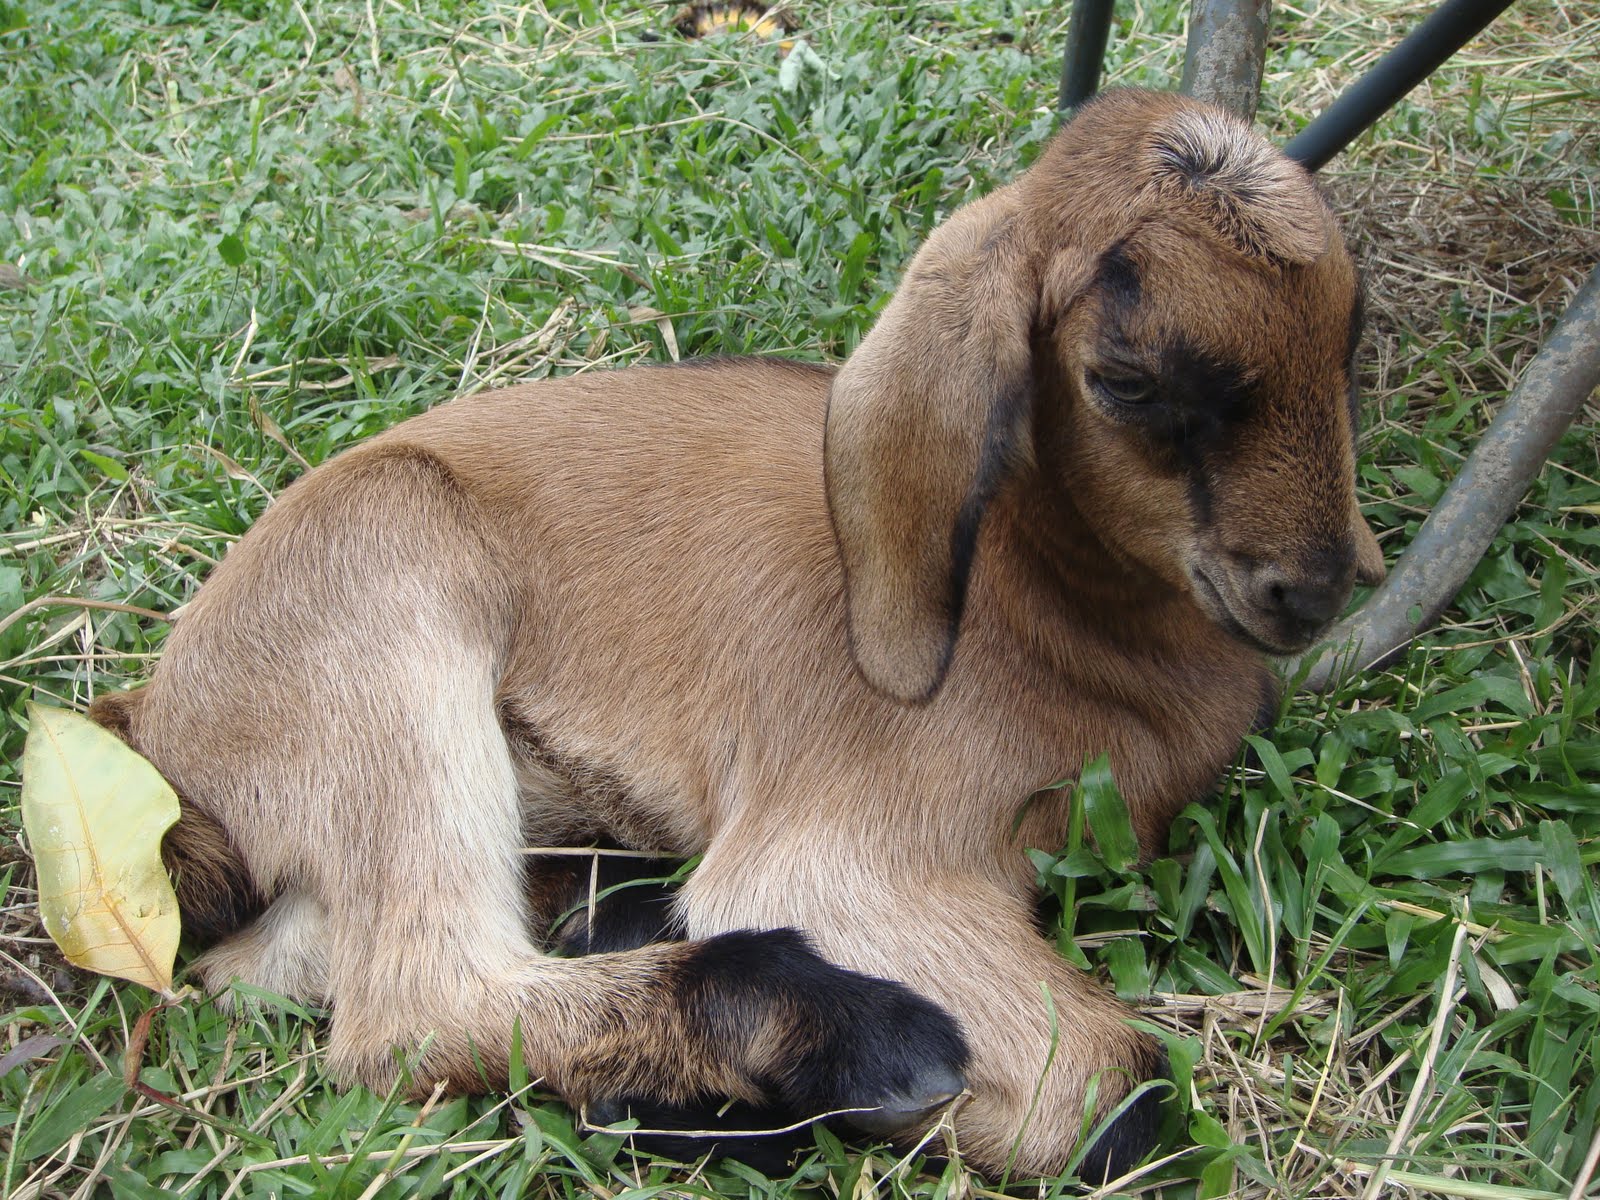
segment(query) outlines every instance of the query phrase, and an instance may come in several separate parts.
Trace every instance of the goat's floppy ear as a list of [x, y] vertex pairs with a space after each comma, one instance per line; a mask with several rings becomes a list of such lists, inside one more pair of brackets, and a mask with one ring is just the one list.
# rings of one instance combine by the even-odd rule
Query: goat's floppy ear
[[1224, 236], [1247, 253], [1291, 263], [1310, 263], [1332, 248], [1332, 228], [1326, 207], [1305, 169], [1284, 156], [1240, 120], [1217, 110], [1184, 108], [1154, 127], [1148, 143], [1149, 162], [1159, 194], [1196, 211]]
[[1358, 500], [1352, 499], [1352, 535], [1355, 547], [1356, 582], [1364, 586], [1376, 586], [1382, 583], [1387, 575], [1383, 551], [1360, 509]]
[[1031, 453], [1031, 332], [1039, 294], [1038, 270], [1021, 244], [1014, 191], [1006, 188], [952, 215], [920, 249], [895, 297], [833, 382], [827, 415], [825, 457], [827, 497], [844, 568], [851, 649], [858, 667], [871, 686], [904, 702], [927, 702], [939, 688], [953, 652], [979, 527], [986, 506], [1008, 473]]

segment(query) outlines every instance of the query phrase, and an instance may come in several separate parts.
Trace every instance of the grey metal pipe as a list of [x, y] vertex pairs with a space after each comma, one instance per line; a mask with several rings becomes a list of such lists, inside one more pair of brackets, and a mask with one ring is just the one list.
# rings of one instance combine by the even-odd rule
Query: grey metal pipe
[[1349, 673], [1386, 662], [1418, 634], [1430, 627], [1459, 591], [1540, 470], [1555, 445], [1600, 383], [1600, 267], [1595, 268], [1456, 477], [1379, 589], [1330, 634], [1336, 651], [1313, 651], [1309, 658], [1319, 656], [1301, 689], [1320, 692]]
[[1286, 144], [1284, 153], [1314, 172], [1326, 163], [1514, 2], [1510, 0], [1447, 0], [1335, 100], [1333, 104]]
[[1064, 118], [1095, 94], [1098, 88], [1111, 23], [1113, 0], [1073, 0], [1068, 27], [1058, 103], [1058, 113]]
[[1260, 93], [1271, 13], [1271, 0], [1192, 0], [1185, 58], [1180, 91], [1222, 106], [1250, 122], [1254, 119]]

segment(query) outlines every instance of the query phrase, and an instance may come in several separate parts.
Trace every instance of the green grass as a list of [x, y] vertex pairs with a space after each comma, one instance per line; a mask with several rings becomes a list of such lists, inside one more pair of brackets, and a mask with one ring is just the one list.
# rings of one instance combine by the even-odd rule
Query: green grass
[[[156, 1015], [139, 1078], [182, 1107], [160, 1106], [123, 1086], [122, 1057], [149, 993], [61, 970], [32, 914], [31, 870], [15, 839], [24, 700], [73, 705], [142, 677], [164, 640], [165, 622], [76, 600], [171, 612], [283, 485], [334, 451], [451, 395], [522, 379], [682, 354], [762, 352], [837, 359], [857, 343], [920, 238], [951, 206], [1025, 166], [1048, 135], [1066, 7], [972, 2], [801, 6], [793, 12], [820, 65], [784, 70], [773, 47], [731, 38], [688, 44], [671, 33], [672, 9], [631, 3], [384, 2], [58, 3], [0, 3], [0, 263], [20, 267], [28, 284], [0, 290], [0, 615], [51, 596], [0, 631], [0, 820], [13, 843], [0, 852], [0, 1053], [22, 1060], [0, 1078], [0, 1195], [653, 1196], [905, 1195], [954, 1200], [1002, 1182], [841, 1146], [826, 1135], [792, 1179], [771, 1181], [733, 1163], [694, 1170], [634, 1162], [540, 1093], [415, 1105], [330, 1087], [319, 1070], [315, 1016], [263, 1002], [232, 1018], [195, 1000]], [[1041, 877], [1062, 913], [1061, 949], [1098, 971], [1166, 1036], [1181, 1086], [1156, 1161], [1131, 1187], [1169, 1195], [1360, 1195], [1385, 1161], [1391, 1190], [1416, 1194], [1567, 1196], [1600, 1124], [1600, 677], [1593, 665], [1600, 572], [1600, 452], [1593, 409], [1573, 430], [1436, 632], [1328, 700], [1294, 700], [1205, 808], [1179, 818], [1168, 855], [1140, 869], [1122, 861], [1113, 785], [1102, 780], [1075, 845], [1038, 848]], [[1367, 266], [1373, 307], [1362, 488], [1391, 555], [1405, 544], [1599, 249], [1596, 28], [1592, 12], [1530, 0], [1326, 172]], [[1280, 16], [1261, 121], [1279, 138], [1316, 110], [1424, 6], [1329, 3]], [[1165, 86], [1176, 76], [1184, 6], [1163, 0], [1119, 12], [1113, 79]], [[1012, 1192], [1054, 1196], [1071, 1181], [1010, 1181]]]

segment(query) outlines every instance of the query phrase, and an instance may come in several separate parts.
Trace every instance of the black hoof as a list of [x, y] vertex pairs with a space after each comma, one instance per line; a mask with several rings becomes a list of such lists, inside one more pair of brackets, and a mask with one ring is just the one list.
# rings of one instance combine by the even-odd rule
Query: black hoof
[[645, 1132], [630, 1136], [635, 1149], [688, 1161], [710, 1155], [736, 1158], [770, 1174], [783, 1173], [796, 1153], [814, 1144], [809, 1124], [818, 1119], [877, 1137], [892, 1137], [926, 1122], [963, 1090], [968, 1051], [957, 1022], [945, 1010], [900, 984], [843, 969], [819, 957], [796, 930], [731, 932], [694, 944], [676, 964], [676, 995], [686, 1029], [706, 1053], [732, 1055], [764, 1098], [762, 1104], [727, 1104], [718, 1096], [684, 1105], [667, 1105], [646, 1097], [607, 1098], [588, 1107], [590, 1124], [609, 1125], [631, 1116]]
[[877, 1107], [849, 1114], [844, 1118], [850, 1125], [863, 1132], [881, 1138], [893, 1137], [926, 1123], [961, 1093], [965, 1086], [965, 1079], [956, 1071], [934, 1067], [922, 1073], [910, 1091], [883, 1097]]
[[[772, 1178], [789, 1174], [798, 1155], [815, 1145], [809, 1126], [787, 1129], [798, 1121], [791, 1115], [746, 1104], [671, 1106], [638, 1099], [608, 1099], [588, 1105], [588, 1123], [598, 1126], [614, 1126], [632, 1118], [641, 1132], [628, 1134], [628, 1143], [633, 1152], [691, 1164], [707, 1156], [736, 1159]], [[765, 1134], [759, 1131], [784, 1128], [788, 1132]]]
[[[553, 909], [559, 918], [550, 936], [550, 952], [567, 957], [626, 950], [652, 943], [683, 940], [671, 914], [677, 887], [667, 882], [678, 865], [663, 859], [638, 859], [602, 856], [593, 877], [586, 861], [576, 870], [564, 863], [565, 870], [544, 867], [542, 906]], [[591, 886], [599, 899], [592, 911], [588, 903]]]
[[[1161, 1122], [1165, 1096], [1169, 1089], [1158, 1086], [1145, 1091], [1099, 1136], [1080, 1163], [1078, 1174], [1081, 1179], [1096, 1184], [1118, 1178], [1133, 1169], [1154, 1147]], [[1170, 1063], [1164, 1051], [1156, 1051], [1146, 1079], [1163, 1079], [1170, 1075]]]
[[766, 1043], [776, 1034], [784, 1047], [783, 1058], [760, 1065], [758, 1080], [777, 1110], [798, 1114], [798, 1119], [853, 1109], [843, 1118], [854, 1127], [876, 1135], [898, 1134], [925, 1120], [962, 1090], [969, 1049], [955, 1019], [944, 1009], [901, 984], [847, 970], [820, 958], [795, 930], [733, 932], [702, 942], [685, 966], [692, 972], [685, 994], [691, 1016], [713, 1043], [729, 1029], [740, 1029]]

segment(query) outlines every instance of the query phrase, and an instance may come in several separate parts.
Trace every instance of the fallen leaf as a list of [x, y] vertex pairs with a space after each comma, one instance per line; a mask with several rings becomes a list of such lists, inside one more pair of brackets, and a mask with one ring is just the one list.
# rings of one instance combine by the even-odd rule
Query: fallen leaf
[[40, 911], [45, 928], [71, 963], [89, 970], [130, 980], [169, 994], [181, 925], [176, 898], [159, 852], [162, 835], [179, 818], [179, 799], [152, 765], [115, 736], [87, 718], [71, 712], [29, 704], [30, 727], [23, 753], [22, 814], [37, 867]]

